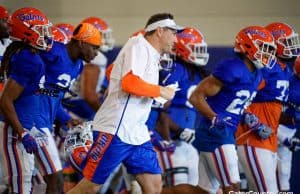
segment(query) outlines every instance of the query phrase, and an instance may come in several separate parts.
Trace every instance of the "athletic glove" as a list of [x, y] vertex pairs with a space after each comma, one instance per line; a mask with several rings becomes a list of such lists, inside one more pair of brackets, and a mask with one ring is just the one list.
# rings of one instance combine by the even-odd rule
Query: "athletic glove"
[[170, 140], [171, 141], [163, 140], [162, 137], [155, 131], [150, 131], [151, 141], [151, 142], [155, 148], [156, 146], [156, 148], [161, 151], [174, 152], [176, 148], [176, 146], [174, 142]]
[[178, 129], [180, 130], [179, 133], [179, 138], [184, 141], [188, 143], [192, 143], [195, 139], [195, 131], [194, 129], [186, 128], [183, 129], [183, 128]]
[[170, 140], [171, 141], [164, 140], [161, 140], [152, 142], [153, 143], [153, 147], [154, 145], [158, 150], [163, 151], [169, 152], [173, 153], [175, 151], [176, 147], [175, 143], [174, 142]]
[[264, 140], [268, 138], [272, 135], [272, 130], [269, 126], [262, 124], [260, 124], [257, 129], [256, 132], [260, 138], [262, 138]]
[[230, 125], [228, 126], [233, 126], [233, 124], [231, 122], [231, 117], [223, 117], [216, 115], [216, 116], [212, 118], [214, 119], [212, 119], [210, 128], [218, 128], [223, 129], [227, 126]]
[[36, 153], [38, 149], [38, 147], [37, 143], [33, 137], [26, 131], [22, 133], [21, 137], [22, 143], [27, 153], [32, 154], [32, 153]]
[[248, 126], [251, 131], [255, 132], [258, 136], [264, 140], [268, 138], [272, 133], [272, 129], [268, 126], [263, 124], [259, 121], [259, 119], [256, 115], [252, 113], [247, 112], [243, 114], [244, 118], [244, 123]]
[[295, 137], [287, 138], [283, 141], [283, 145], [284, 145], [290, 149], [290, 151], [295, 152], [293, 151], [298, 151], [300, 148], [300, 139], [294, 136]]

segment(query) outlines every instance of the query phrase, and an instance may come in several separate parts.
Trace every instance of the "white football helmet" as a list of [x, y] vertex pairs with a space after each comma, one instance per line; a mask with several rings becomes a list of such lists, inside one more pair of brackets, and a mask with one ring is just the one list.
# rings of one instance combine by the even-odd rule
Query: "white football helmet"
[[89, 121], [79, 125], [78, 125], [68, 131], [68, 135], [66, 136], [64, 144], [64, 149], [67, 160], [69, 161], [76, 170], [80, 171], [80, 166], [82, 162], [85, 158], [88, 152], [92, 145], [93, 141], [92, 127], [92, 123], [93, 122]]

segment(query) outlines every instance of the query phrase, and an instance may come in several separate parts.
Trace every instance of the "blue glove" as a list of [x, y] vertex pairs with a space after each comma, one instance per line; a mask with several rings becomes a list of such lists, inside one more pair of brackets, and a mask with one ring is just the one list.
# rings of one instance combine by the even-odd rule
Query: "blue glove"
[[283, 145], [284, 145], [290, 149], [290, 151], [295, 152], [293, 151], [298, 151], [300, 148], [300, 139], [296, 137], [290, 137], [292, 138], [287, 138], [284, 140]]
[[256, 115], [252, 113], [246, 112], [245, 114], [244, 112], [243, 119], [244, 119], [243, 122], [248, 126], [251, 131], [253, 131], [264, 140], [268, 138], [272, 133], [272, 129], [266, 125], [262, 124], [259, 120], [259, 119]]
[[218, 116], [216, 116], [212, 119], [210, 128], [216, 128], [223, 129], [227, 127], [225, 126], [233, 126], [232, 122], [231, 124], [231, 119], [233, 118], [229, 117], [223, 117], [216, 115]]
[[165, 140], [161, 140], [159, 141], [152, 141], [153, 146], [155, 146], [158, 150], [163, 151], [169, 152], [173, 153], [175, 151], [176, 147], [176, 146], [174, 142], [170, 140], [170, 141]]
[[176, 148], [176, 146], [173, 141], [171, 141], [163, 140], [161, 136], [155, 131], [150, 131], [151, 138], [151, 142], [155, 148], [156, 146], [156, 148], [161, 151], [174, 152]]
[[34, 138], [26, 131], [27, 132], [22, 133], [22, 143], [27, 153], [31, 153], [29, 154], [36, 153], [38, 149], [38, 148], [37, 144]]

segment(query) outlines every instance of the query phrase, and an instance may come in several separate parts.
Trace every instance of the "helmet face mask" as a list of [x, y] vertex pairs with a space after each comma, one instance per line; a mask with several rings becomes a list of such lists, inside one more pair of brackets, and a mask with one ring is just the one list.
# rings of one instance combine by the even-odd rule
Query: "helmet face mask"
[[100, 47], [101, 51], [106, 52], [113, 49], [115, 41], [112, 34], [112, 31], [109, 27], [108, 29], [100, 31], [102, 33], [103, 43]]
[[288, 58], [292, 58], [294, 56], [298, 56], [300, 53], [300, 44], [299, 37], [298, 33], [294, 33], [294, 34], [288, 37], [282, 37], [277, 40], [277, 43], [282, 45], [284, 49], [283, 50], [283, 56], [287, 57]]
[[203, 43], [197, 44], [188, 44], [186, 45], [188, 49], [190, 49], [191, 54], [189, 56], [189, 61], [193, 62], [195, 65], [200, 66], [205, 66], [207, 64], [209, 57], [209, 55], [207, 51], [207, 45], [204, 41]]
[[275, 55], [277, 47], [276, 46], [273, 37], [269, 31], [263, 27], [259, 26], [250, 26], [241, 30], [237, 35], [234, 48], [235, 52], [240, 53], [244, 55], [254, 64], [257, 69], [260, 69], [266, 67], [271, 69], [275, 64]]
[[276, 49], [275, 45], [274, 45], [260, 41], [261, 40], [256, 40], [255, 46], [256, 45], [258, 46], [257, 51], [254, 55], [254, 58], [257, 59], [258, 63], [254, 63], [256, 67], [256, 68], [260, 69], [264, 67], [265, 66], [271, 69], [275, 64], [275, 57]]
[[276, 55], [281, 58], [290, 58], [298, 56], [300, 53], [300, 47], [299, 34], [295, 32], [295, 30], [289, 25], [285, 23], [275, 22], [270, 24], [269, 24], [265, 27], [273, 36], [275, 40], [275, 42], [277, 46], [277, 51]]
[[47, 25], [36, 25], [31, 28], [32, 30], [36, 32], [39, 36], [36, 42], [36, 44], [38, 48], [42, 48], [47, 49], [48, 45], [52, 45], [53, 43], [53, 36], [52, 31], [51, 24]]

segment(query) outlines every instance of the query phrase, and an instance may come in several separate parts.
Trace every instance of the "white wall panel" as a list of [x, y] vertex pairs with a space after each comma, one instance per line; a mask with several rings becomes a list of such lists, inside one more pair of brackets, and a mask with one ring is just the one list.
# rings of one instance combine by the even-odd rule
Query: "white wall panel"
[[182, 25], [197, 27], [202, 31], [206, 38], [209, 45], [231, 45], [237, 32], [243, 27], [249, 25], [265, 25], [271, 22], [276, 21], [286, 22], [294, 26], [297, 31], [300, 31], [300, 0], [201, 0], [109, 0], [0, 0], [0, 4], [4, 5], [11, 11], [24, 6], [34, 6], [44, 11], [53, 23], [66, 22], [76, 25], [84, 18], [92, 15], [101, 17], [107, 21], [113, 30], [118, 45], [122, 45], [133, 32], [143, 27], [150, 15], [159, 12], [169, 12], [173, 13], [177, 22]]

